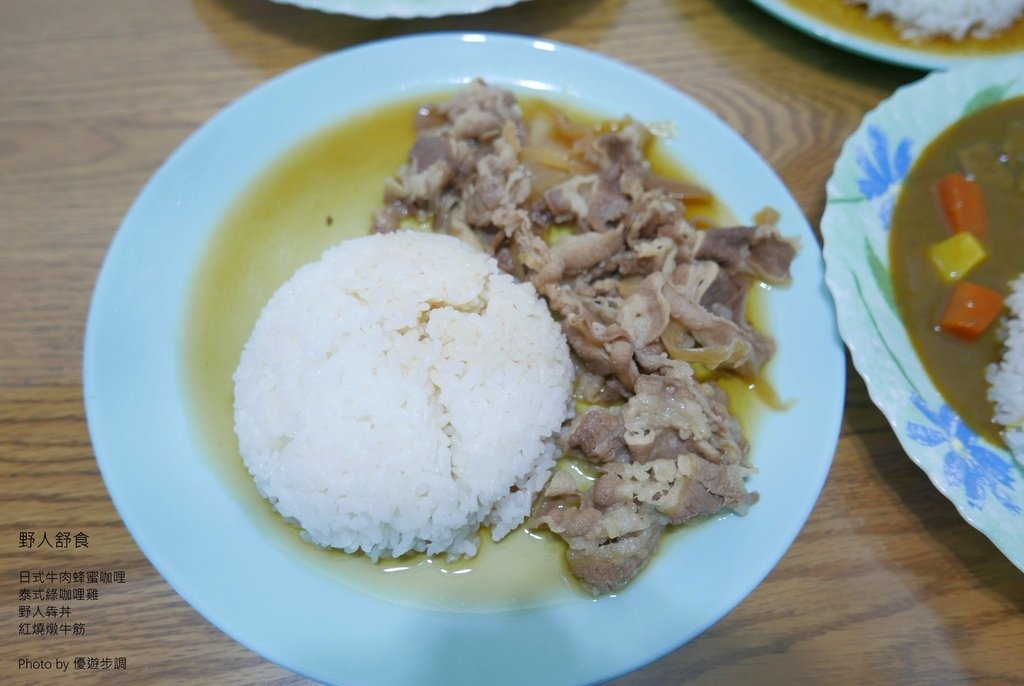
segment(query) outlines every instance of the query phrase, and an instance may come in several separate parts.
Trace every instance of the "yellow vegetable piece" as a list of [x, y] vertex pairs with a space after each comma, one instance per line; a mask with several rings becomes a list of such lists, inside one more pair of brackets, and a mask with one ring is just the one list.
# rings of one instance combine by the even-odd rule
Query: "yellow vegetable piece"
[[953, 283], [962, 278], [987, 257], [987, 252], [983, 244], [973, 233], [964, 231], [955, 234], [929, 247], [929, 253], [931, 260], [946, 283]]

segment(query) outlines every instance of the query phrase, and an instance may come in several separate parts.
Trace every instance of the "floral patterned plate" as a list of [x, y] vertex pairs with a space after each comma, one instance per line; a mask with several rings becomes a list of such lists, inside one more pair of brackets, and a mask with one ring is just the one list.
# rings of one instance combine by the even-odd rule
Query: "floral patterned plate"
[[938, 392], [918, 359], [899, 316], [893, 297], [889, 271], [888, 233], [893, 208], [904, 178], [928, 143], [963, 116], [1002, 99], [1024, 95], [1024, 57], [978, 63], [931, 75], [898, 90], [869, 114], [843, 148], [827, 187], [827, 206], [821, 223], [827, 283], [835, 300], [840, 332], [875, 404], [883, 411], [910, 458], [924, 470], [938, 489], [951, 500], [965, 519], [988, 537], [1015, 565], [1024, 570], [1024, 473], [1004, 447], [991, 444], [964, 425]]

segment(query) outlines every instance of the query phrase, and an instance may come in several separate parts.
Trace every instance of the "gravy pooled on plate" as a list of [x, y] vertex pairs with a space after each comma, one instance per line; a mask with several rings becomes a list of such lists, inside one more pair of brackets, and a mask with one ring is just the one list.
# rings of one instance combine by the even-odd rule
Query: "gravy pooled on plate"
[[[267, 529], [270, 538], [297, 558], [340, 582], [390, 600], [447, 609], [513, 608], [548, 603], [580, 589], [564, 559], [564, 543], [548, 530], [522, 527], [497, 545], [484, 536], [482, 553], [472, 560], [451, 562], [418, 554], [375, 565], [366, 557], [311, 546], [259, 495], [241, 461], [233, 429], [231, 376], [242, 348], [265, 301], [296, 269], [339, 241], [363, 234], [351, 232], [354, 226], [368, 227], [366, 220], [379, 206], [384, 180], [399, 167], [415, 140], [416, 101], [402, 101], [347, 120], [309, 139], [283, 157], [256, 180], [226, 216], [196, 277], [194, 302], [184, 348], [185, 365], [195, 417], [214, 468], [248, 513]], [[729, 407], [748, 438], [755, 433], [758, 415], [773, 405], [765, 380], [723, 376], [716, 381], [729, 396]], [[656, 176], [688, 193], [698, 193], [692, 172], [681, 168], [656, 139], [650, 139], [646, 152]], [[694, 225], [730, 224], [732, 215], [716, 198], [705, 193], [687, 204], [686, 215]], [[550, 122], [556, 111], [571, 111], [574, 124], [590, 130], [598, 121], [595, 116], [532, 98], [521, 102], [527, 122]], [[764, 317], [762, 288], [750, 291], [747, 313], [756, 324]], [[583, 482], [594, 477], [592, 466], [584, 460], [562, 462]], [[676, 543], [687, 535], [689, 527], [675, 527], [664, 536]], [[547, 239], [557, 238], [558, 229], [551, 230]]]

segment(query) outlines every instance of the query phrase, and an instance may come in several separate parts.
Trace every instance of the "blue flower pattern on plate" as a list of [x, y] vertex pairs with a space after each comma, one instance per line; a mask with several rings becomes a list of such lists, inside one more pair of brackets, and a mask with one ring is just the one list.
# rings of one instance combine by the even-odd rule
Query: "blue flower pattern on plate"
[[867, 128], [867, 136], [869, 140], [869, 151], [859, 150], [856, 157], [857, 163], [865, 175], [857, 181], [858, 188], [867, 200], [883, 197], [878, 214], [885, 230], [889, 228], [895, 200], [895, 194], [887, 192], [905, 177], [911, 167], [911, 142], [908, 137], [900, 139], [893, 148], [890, 156], [888, 135], [880, 127], [872, 125]]
[[990, 494], [1012, 513], [1020, 514], [1023, 509], [1008, 496], [1008, 491], [1014, 491], [1015, 467], [999, 455], [985, 447], [974, 432], [966, 426], [948, 405], [943, 404], [934, 412], [917, 393], [911, 393], [911, 401], [934, 426], [907, 422], [907, 433], [909, 437], [926, 446], [948, 446], [948, 451], [944, 457], [944, 475], [949, 484], [963, 487], [969, 505], [975, 509], [983, 509]]

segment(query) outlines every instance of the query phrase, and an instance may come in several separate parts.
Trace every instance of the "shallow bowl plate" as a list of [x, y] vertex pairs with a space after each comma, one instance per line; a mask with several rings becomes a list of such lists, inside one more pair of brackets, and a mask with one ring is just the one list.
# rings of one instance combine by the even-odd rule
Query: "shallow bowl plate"
[[[582, 684], [607, 679], [643, 665], [679, 647], [718, 620], [755, 588], [783, 555], [808, 517], [831, 465], [842, 411], [846, 367], [817, 243], [798, 206], [768, 165], [729, 127], [690, 98], [635, 69], [575, 47], [523, 37], [486, 34], [431, 34], [371, 43], [317, 59], [273, 79], [225, 109], [197, 131], [166, 161], [141, 193], [115, 237], [98, 280], [87, 328], [84, 369], [86, 407], [96, 456], [113, 501], [141, 549], [172, 586], [206, 618], [242, 644], [289, 669], [324, 682], [356, 684]], [[596, 114], [675, 124], [679, 133], [666, 144], [670, 152], [714, 190], [738, 218], [748, 221], [766, 205], [780, 211], [782, 232], [802, 239], [791, 288], [775, 288], [767, 299], [767, 318], [780, 346], [770, 374], [780, 396], [795, 403], [789, 411], [770, 413], [761, 419], [751, 458], [760, 471], [749, 483], [762, 497], [746, 517], [726, 516], [706, 523], [664, 549], [639, 578], [619, 596], [596, 600], [574, 597], [544, 605], [499, 612], [455, 612], [428, 610], [366, 596], [283, 554], [209, 467], [189, 417], [180, 353], [191, 285], [215, 229], [233, 203], [259, 173], [310, 135], [382, 103], [450, 89], [480, 76], [517, 91], [555, 98]]]

